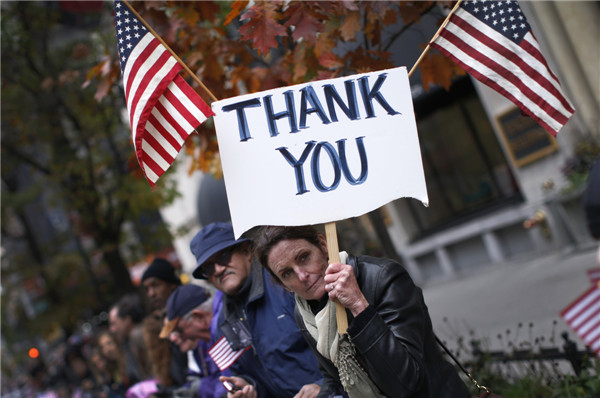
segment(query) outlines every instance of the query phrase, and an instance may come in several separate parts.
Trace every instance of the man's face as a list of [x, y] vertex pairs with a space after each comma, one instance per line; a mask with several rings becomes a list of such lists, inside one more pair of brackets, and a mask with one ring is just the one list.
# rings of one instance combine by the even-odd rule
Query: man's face
[[118, 309], [115, 307], [110, 310], [109, 315], [109, 329], [119, 340], [124, 341], [127, 337], [130, 331], [133, 326], [133, 324], [130, 318], [123, 319], [118, 316]]
[[225, 249], [217, 253], [205, 262], [203, 266], [208, 275], [208, 281], [214, 286], [226, 295], [233, 296], [237, 294], [247, 280], [250, 273], [252, 262], [252, 257], [249, 243], [243, 243], [235, 247]]
[[[176, 344], [183, 352], [195, 348], [199, 340], [210, 341], [210, 325], [213, 313], [199, 310], [193, 310], [192, 312], [180, 318], [174, 330], [169, 334], [169, 340]], [[165, 317], [165, 324], [167, 321]]]
[[185, 353], [186, 352], [195, 349], [198, 344], [199, 340], [200, 339], [194, 340], [184, 340], [176, 333], [172, 333], [169, 337], [169, 339], [172, 343], [176, 344], [180, 351]]
[[143, 287], [149, 300], [153, 307], [153, 309], [161, 309], [165, 307], [169, 296], [177, 286], [177, 285], [162, 280], [155, 277], [149, 277], [143, 281]]

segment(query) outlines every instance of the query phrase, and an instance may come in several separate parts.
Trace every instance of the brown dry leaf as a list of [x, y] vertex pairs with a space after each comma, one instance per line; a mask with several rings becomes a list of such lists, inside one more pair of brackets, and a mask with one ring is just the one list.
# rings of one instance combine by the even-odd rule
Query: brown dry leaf
[[339, 28], [341, 36], [344, 41], [354, 41], [357, 32], [361, 30], [361, 16], [359, 11], [352, 11], [344, 17], [344, 20], [340, 28]]
[[294, 82], [301, 81], [302, 77], [306, 75], [308, 71], [307, 64], [305, 60], [306, 54], [306, 42], [301, 42], [295, 49], [293, 55], [294, 62], [293, 69], [293, 74], [292, 78]]
[[439, 53], [427, 53], [421, 62], [420, 66], [422, 78], [423, 88], [427, 91], [431, 85], [437, 84], [447, 90], [449, 90], [452, 83], [452, 78], [465, 74], [464, 70], [450, 60]]
[[420, 1], [406, 2], [402, 1], [404, 2], [399, 2], [399, 12], [402, 19], [405, 24], [418, 21], [421, 17], [421, 13], [433, 5], [434, 1]]
[[225, 26], [231, 23], [234, 19], [238, 17], [242, 11], [246, 8], [249, 3], [249, 1], [245, 0], [238, 0], [234, 1], [231, 7], [231, 11], [229, 13], [226, 17], [224, 23]]

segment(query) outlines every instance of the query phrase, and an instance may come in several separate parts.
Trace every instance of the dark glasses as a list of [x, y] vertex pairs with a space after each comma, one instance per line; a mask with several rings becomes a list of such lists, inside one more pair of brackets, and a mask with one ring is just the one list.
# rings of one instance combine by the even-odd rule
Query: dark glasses
[[227, 266], [230, 262], [233, 254], [237, 248], [237, 245], [232, 247], [228, 248], [221, 251], [209, 259], [204, 263], [200, 269], [200, 276], [203, 278], [208, 279], [214, 274], [215, 270], [215, 265], [218, 264], [222, 266]]

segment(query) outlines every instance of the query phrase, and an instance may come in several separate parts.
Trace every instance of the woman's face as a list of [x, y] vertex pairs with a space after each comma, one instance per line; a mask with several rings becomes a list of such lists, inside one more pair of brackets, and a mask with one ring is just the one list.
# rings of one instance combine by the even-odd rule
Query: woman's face
[[324, 236], [320, 236], [320, 245], [316, 246], [303, 239], [283, 240], [277, 243], [270, 251], [268, 255], [267, 262], [269, 267], [278, 277], [285, 287], [304, 299], [311, 300], [319, 300], [326, 294], [324, 278], [325, 272], [328, 265], [327, 246]]
[[98, 344], [102, 353], [104, 357], [110, 360], [117, 360], [119, 357], [119, 353], [117, 344], [115, 340], [108, 334], [103, 334], [99, 339]]

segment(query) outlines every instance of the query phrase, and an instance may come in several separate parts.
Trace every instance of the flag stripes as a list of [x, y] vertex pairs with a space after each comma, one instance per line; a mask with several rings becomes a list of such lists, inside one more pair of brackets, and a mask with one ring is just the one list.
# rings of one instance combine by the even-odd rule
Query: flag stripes
[[152, 187], [161, 175], [170, 167], [191, 132], [213, 114], [210, 108], [179, 74], [182, 67], [163, 44], [159, 42], [121, 1], [115, 1], [115, 18], [124, 89], [132, 132], [132, 138], [138, 161]]
[[225, 370], [235, 362], [249, 347], [244, 348], [237, 351], [233, 351], [226, 338], [223, 336], [209, 350], [208, 353], [221, 371]]
[[[497, 91], [519, 106], [524, 113], [530, 116], [554, 136], [564, 125], [575, 111], [562, 92], [559, 82], [549, 68], [529, 27], [516, 2], [495, 3], [483, 1], [465, 1], [450, 18], [448, 23], [431, 45], [459, 65], [474, 77]], [[499, 11], [502, 6], [502, 12], [496, 13], [493, 9]], [[504, 30], [499, 30], [500, 25], [504, 25]], [[504, 15], [501, 19], [497, 14]]]
[[600, 268], [594, 268], [596, 269], [591, 269], [587, 270], [588, 277], [592, 285], [598, 285], [600, 282]]
[[597, 354], [600, 354], [600, 288], [596, 285], [589, 289], [561, 312], [561, 316], [574, 330], [577, 334], [591, 350]]

